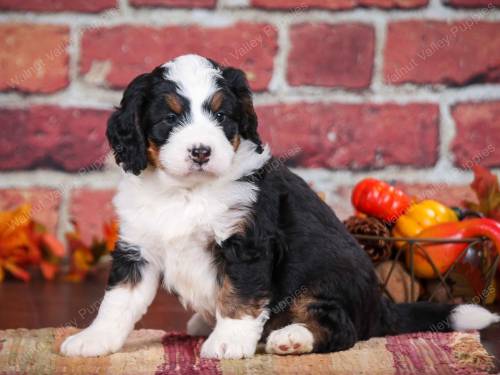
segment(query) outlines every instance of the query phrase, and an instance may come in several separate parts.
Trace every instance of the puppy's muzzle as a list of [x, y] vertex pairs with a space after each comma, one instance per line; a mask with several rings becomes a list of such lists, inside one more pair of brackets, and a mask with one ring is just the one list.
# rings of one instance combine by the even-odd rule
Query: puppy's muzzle
[[193, 147], [190, 151], [190, 156], [191, 160], [197, 164], [202, 165], [208, 162], [210, 158], [211, 152], [211, 148], [208, 146], [202, 145], [198, 145], [200, 146]]

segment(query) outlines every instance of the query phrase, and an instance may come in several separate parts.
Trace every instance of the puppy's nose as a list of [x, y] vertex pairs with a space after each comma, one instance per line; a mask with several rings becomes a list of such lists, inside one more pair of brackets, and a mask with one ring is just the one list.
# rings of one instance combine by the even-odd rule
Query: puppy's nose
[[205, 163], [208, 162], [209, 158], [211, 154], [211, 149], [209, 146], [201, 145], [199, 146], [193, 147], [191, 150], [191, 156], [192, 160], [200, 165]]

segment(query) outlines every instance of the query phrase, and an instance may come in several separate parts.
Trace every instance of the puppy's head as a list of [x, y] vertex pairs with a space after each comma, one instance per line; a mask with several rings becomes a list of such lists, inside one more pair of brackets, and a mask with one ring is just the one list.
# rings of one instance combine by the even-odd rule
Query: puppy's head
[[113, 113], [108, 122], [107, 136], [117, 162], [125, 171], [129, 171], [137, 175], [149, 165], [159, 168], [170, 175], [178, 178], [209, 177], [222, 175], [230, 168], [235, 154], [242, 140], [249, 140], [256, 145], [255, 152], [262, 152], [261, 142], [257, 133], [257, 118], [253, 107], [250, 89], [243, 71], [233, 68], [224, 68], [212, 61], [197, 55], [185, 55], [177, 58], [155, 69], [150, 73], [140, 75], [131, 82], [125, 91], [119, 108]]

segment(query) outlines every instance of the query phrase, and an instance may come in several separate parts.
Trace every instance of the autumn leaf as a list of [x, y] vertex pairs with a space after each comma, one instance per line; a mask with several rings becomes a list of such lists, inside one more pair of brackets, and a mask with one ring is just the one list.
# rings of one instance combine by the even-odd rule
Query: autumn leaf
[[17, 278], [26, 281], [30, 280], [30, 273], [24, 269], [28, 266], [35, 266], [40, 267], [43, 276], [49, 279], [53, 279], [58, 270], [61, 259], [65, 252], [62, 244], [52, 235], [48, 233], [44, 226], [34, 221], [31, 216], [31, 206], [28, 204], [24, 204], [13, 210], [0, 211], [0, 282], [4, 279], [6, 272]]
[[47, 248], [51, 255], [53, 255], [57, 257], [64, 257], [66, 253], [66, 251], [63, 244], [53, 235], [48, 233], [45, 233], [41, 234], [40, 239], [41, 243]]
[[118, 238], [118, 224], [116, 220], [104, 224], [103, 229], [104, 234], [104, 238], [106, 245], [106, 249], [110, 252], [114, 250], [116, 242], [117, 242]]
[[77, 282], [83, 280], [90, 270], [99, 263], [103, 256], [107, 255], [113, 250], [118, 237], [118, 225], [116, 221], [111, 221], [103, 225], [103, 238], [94, 238], [90, 244], [85, 243], [82, 239], [80, 229], [76, 222], [74, 224], [74, 230], [66, 234], [67, 243], [70, 255], [70, 270], [64, 279], [68, 281]]
[[36, 249], [30, 232], [31, 226], [31, 220], [30, 218], [31, 208], [29, 204], [24, 204], [14, 210], [6, 211], [0, 211], [0, 268], [2, 269], [0, 277], [3, 281], [6, 272], [19, 279], [26, 281], [30, 279], [29, 273], [21, 267], [32, 263], [33, 259], [37, 259]]
[[46, 280], [53, 280], [58, 270], [58, 265], [56, 264], [45, 261], [41, 261], [40, 266], [41, 271], [43, 275]]
[[8, 259], [4, 261], [2, 261], [1, 266], [11, 274], [17, 278], [18, 278], [24, 281], [28, 281], [30, 280], [30, 276], [28, 272], [24, 270], [20, 267], [16, 265], [14, 261]]
[[465, 202], [466, 207], [472, 210], [478, 211], [482, 213], [487, 217], [500, 221], [500, 187], [498, 177], [485, 168], [478, 165], [473, 167], [474, 175], [474, 180], [470, 185], [477, 197], [479, 203], [469, 202]]

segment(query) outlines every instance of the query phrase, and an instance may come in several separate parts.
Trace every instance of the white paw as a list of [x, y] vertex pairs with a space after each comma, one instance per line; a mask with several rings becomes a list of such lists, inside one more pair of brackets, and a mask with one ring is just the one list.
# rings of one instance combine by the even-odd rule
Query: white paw
[[314, 338], [311, 332], [302, 324], [292, 324], [283, 328], [271, 332], [266, 343], [266, 352], [272, 354], [278, 354], [282, 355], [287, 354], [294, 354], [309, 353], [313, 351]]
[[88, 357], [104, 355], [118, 351], [122, 346], [125, 340], [121, 337], [118, 337], [110, 332], [90, 327], [66, 339], [61, 346], [61, 353], [66, 356], [79, 356]]
[[204, 319], [201, 314], [195, 313], [190, 319], [187, 324], [187, 331], [188, 335], [195, 336], [207, 336], [211, 333], [213, 329]]
[[265, 309], [258, 317], [246, 316], [240, 319], [225, 318], [221, 317], [219, 313], [216, 314], [217, 320], [215, 328], [208, 338], [203, 344], [201, 348], [201, 356], [205, 358], [231, 359], [250, 358], [255, 354], [257, 344], [262, 334], [263, 327], [269, 316], [269, 312]]
[[201, 357], [206, 358], [229, 359], [237, 359], [254, 357], [253, 356], [256, 350], [257, 341], [241, 335], [222, 335], [214, 331], [204, 343], [201, 348]]

